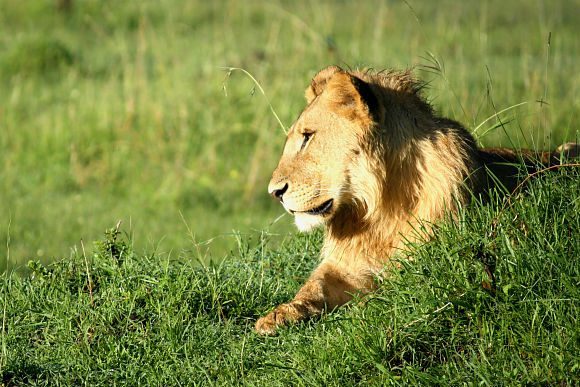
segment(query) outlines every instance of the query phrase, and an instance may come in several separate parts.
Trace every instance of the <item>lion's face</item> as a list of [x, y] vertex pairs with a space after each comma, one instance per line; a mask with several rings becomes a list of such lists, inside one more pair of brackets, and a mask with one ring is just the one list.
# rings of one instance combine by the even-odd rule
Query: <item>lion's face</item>
[[307, 108], [289, 131], [279, 165], [274, 172], [268, 188], [269, 192], [280, 200], [285, 209], [294, 216], [297, 227], [302, 231], [307, 231], [329, 219], [342, 202], [349, 199], [349, 161], [358, 151], [357, 131], [348, 120], [327, 110], [323, 100], [317, 100]]
[[289, 131], [281, 158], [268, 187], [270, 194], [279, 199], [286, 210], [294, 216], [298, 230], [307, 231], [330, 220], [340, 207], [353, 201], [351, 189], [351, 169], [361, 152], [361, 141], [369, 125], [368, 110], [362, 110], [363, 115], [357, 112], [362, 108], [360, 96], [354, 87], [350, 75], [339, 73], [330, 78], [323, 79], [324, 85], [317, 91], [320, 74], [314, 79], [306, 94], [309, 104]]

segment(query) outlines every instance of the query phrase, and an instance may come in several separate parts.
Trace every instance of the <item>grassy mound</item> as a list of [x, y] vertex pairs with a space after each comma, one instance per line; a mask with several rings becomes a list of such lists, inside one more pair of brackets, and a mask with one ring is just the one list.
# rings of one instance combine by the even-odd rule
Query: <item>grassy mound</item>
[[567, 169], [533, 181], [526, 194], [495, 205], [475, 206], [462, 212], [458, 224], [442, 224], [431, 242], [414, 248], [413, 261], [403, 261], [403, 267], [382, 284], [379, 291], [323, 318], [284, 329], [275, 337], [259, 337], [252, 330], [255, 319], [275, 305], [291, 298], [315, 264], [322, 235], [297, 236], [275, 251], [268, 248], [265, 237], [257, 241], [240, 241], [239, 250], [222, 263], [205, 266], [132, 253], [129, 242], [116, 230], [108, 231], [104, 240], [95, 244], [94, 253], [48, 264], [29, 263], [30, 275], [2, 274], [1, 384], [8, 385], [51, 384], [77, 385], [118, 384], [170, 385], [193, 384], [314, 385], [454, 384], [480, 382], [487, 385], [553, 383], [574, 384], [580, 382], [580, 200], [580, 181], [578, 171]]

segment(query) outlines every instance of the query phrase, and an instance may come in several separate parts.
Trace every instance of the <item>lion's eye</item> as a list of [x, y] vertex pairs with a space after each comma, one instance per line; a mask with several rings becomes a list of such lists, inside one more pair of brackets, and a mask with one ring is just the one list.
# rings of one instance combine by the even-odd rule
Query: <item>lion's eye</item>
[[303, 135], [303, 141], [301, 146], [301, 150], [304, 149], [307, 144], [311, 138], [313, 134], [314, 133], [309, 132], [305, 132], [301, 134]]

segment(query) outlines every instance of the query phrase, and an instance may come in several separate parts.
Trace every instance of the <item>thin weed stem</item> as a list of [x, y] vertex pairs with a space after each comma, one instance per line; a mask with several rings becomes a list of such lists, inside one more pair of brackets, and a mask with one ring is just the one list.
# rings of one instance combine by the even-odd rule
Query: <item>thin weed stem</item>
[[[82, 238], [80, 241], [85, 265], [86, 272], [88, 283], [88, 287], [90, 298], [90, 302], [92, 307], [94, 307], [93, 288], [93, 284], [92, 279], [90, 273], [88, 262], [84, 245]], [[117, 225], [117, 231], [120, 224], [120, 220]]]
[[272, 104], [261, 85], [253, 75], [245, 69], [237, 67], [223, 67], [222, 69], [226, 70], [227, 72], [226, 76], [224, 80], [223, 87], [224, 92], [227, 97], [227, 92], [226, 83], [229, 78], [234, 71], [239, 71], [249, 77], [264, 97], [269, 106], [270, 110], [276, 119], [279, 125], [286, 135], [287, 134], [287, 130], [274, 109]]

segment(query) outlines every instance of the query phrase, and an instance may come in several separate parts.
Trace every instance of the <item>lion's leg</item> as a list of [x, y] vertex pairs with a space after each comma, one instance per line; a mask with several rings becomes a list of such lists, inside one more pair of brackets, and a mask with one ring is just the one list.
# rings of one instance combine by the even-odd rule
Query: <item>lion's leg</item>
[[580, 158], [580, 144], [572, 142], [568, 142], [561, 145], [557, 147], [555, 151], [556, 157], [560, 157], [561, 154], [563, 157], [572, 159], [575, 158]]
[[357, 291], [365, 291], [373, 281], [363, 276], [355, 276], [347, 273], [345, 269], [333, 263], [323, 262], [313, 273], [296, 295], [293, 300], [288, 303], [280, 305], [271, 312], [257, 321], [255, 327], [256, 331], [261, 334], [273, 334], [278, 326], [294, 323], [320, 314], [326, 310], [331, 310], [348, 302]]

